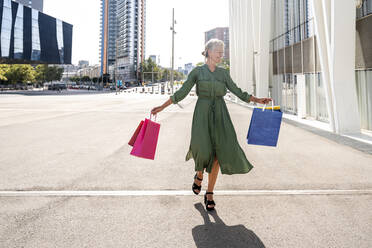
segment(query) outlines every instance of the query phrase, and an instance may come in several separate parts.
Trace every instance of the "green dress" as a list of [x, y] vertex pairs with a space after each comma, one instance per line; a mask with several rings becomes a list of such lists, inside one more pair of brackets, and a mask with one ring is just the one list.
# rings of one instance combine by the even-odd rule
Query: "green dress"
[[222, 174], [241, 174], [248, 173], [253, 167], [246, 157], [237, 140], [236, 134], [225, 102], [223, 96], [227, 94], [227, 89], [245, 102], [249, 102], [250, 95], [246, 92], [243, 92], [232, 80], [228, 71], [222, 68], [218, 67], [211, 73], [208, 65], [204, 64], [193, 69], [189, 74], [187, 79], [179, 90], [174, 93], [171, 97], [172, 102], [176, 104], [185, 98], [196, 83], [196, 92], [198, 99], [194, 111], [192, 124], [191, 141], [189, 150], [186, 156], [186, 161], [193, 157], [195, 164], [195, 171], [201, 171], [205, 168], [210, 174], [215, 156], [218, 160]]

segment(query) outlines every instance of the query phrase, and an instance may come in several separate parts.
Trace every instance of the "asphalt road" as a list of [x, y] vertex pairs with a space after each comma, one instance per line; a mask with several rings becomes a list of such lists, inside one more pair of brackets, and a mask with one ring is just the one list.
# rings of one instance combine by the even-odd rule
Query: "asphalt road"
[[77, 90], [73, 89], [68, 89], [59, 91], [55, 90], [14, 90], [0, 91], [0, 95], [13, 95], [34, 96], [48, 96], [46, 95], [53, 96], [76, 95], [89, 94], [107, 94], [111, 91], [105, 89], [104, 91], [96, 90], [85, 90], [81, 89]]
[[[129, 155], [131, 147], [126, 144], [141, 119], [148, 117], [152, 107], [162, 104], [169, 97], [161, 95], [113, 93], [57, 96], [0, 95], [0, 192], [0, 247], [275, 247], [372, 247], [372, 155], [360, 151], [287, 123], [283, 121], [277, 148], [247, 145], [245, 139], [252, 110], [227, 102], [240, 144], [255, 168], [249, 173], [242, 175], [219, 175], [215, 189], [216, 213], [206, 213], [202, 199], [208, 181], [205, 173], [201, 195], [196, 196], [191, 193], [194, 171], [193, 161], [185, 162], [185, 156], [189, 145], [193, 110], [196, 98], [189, 97], [182, 101], [183, 109], [173, 104], [157, 116], [161, 127], [155, 161], [141, 159]], [[49, 196], [41, 193], [50, 190], [57, 192], [97, 192], [97, 194], [79, 196], [72, 194]], [[33, 195], [16, 195], [29, 190]], [[110, 197], [99, 192], [113, 192]], [[16, 192], [12, 197], [3, 192]], [[231, 194], [221, 194], [225, 190], [231, 190]], [[338, 190], [345, 190], [339, 195]]]

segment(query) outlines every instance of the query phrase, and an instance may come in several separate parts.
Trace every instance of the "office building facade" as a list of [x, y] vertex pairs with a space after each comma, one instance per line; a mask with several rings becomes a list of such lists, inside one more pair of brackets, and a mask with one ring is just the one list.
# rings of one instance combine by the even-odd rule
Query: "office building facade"
[[35, 9], [41, 12], [43, 12], [43, 4], [44, 0], [15, 0], [15, 2], [17, 2], [25, 6], [29, 7], [33, 9]]
[[144, 0], [101, 0], [102, 5], [101, 24], [101, 47], [100, 51], [101, 65], [101, 74], [109, 74], [109, 66], [114, 66], [114, 71], [110, 77], [125, 82], [134, 82], [141, 79], [141, 64], [145, 59], [145, 55], [146, 1]]
[[225, 45], [224, 55], [223, 58], [227, 60], [228, 60], [230, 56], [229, 47], [229, 28], [227, 27], [219, 27], [205, 32], [205, 43], [206, 43], [211, 39], [215, 38], [223, 41]]
[[[325, 123], [333, 132], [341, 134], [354, 133], [364, 130], [372, 130], [372, 31], [372, 0], [356, 1], [289, 0], [269, 0], [257, 2], [252, 0], [230, 0], [230, 10], [231, 74], [238, 85], [260, 97], [272, 97], [277, 105], [285, 112], [301, 118], [315, 120]], [[247, 10], [254, 14], [250, 17], [243, 16]]]
[[39, 11], [25, 6], [17, 2], [9, 0], [0, 0], [0, 26], [1, 30], [0, 39], [0, 63], [28, 63], [35, 64], [39, 63], [58, 64], [71, 64], [72, 40], [72, 34], [73, 26], [61, 20], [54, 18]]

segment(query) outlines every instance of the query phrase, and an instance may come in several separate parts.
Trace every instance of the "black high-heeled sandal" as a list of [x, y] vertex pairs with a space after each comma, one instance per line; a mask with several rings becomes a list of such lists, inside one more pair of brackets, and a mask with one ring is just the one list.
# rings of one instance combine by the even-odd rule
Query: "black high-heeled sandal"
[[[216, 204], [214, 201], [215, 200], [207, 200], [207, 194], [213, 194], [213, 192], [206, 192], [204, 196], [204, 202], [206, 206], [206, 210], [211, 211], [212, 209], [213, 211]], [[215, 205], [212, 207], [207, 207], [210, 205]]]
[[[192, 190], [194, 193], [194, 194], [198, 195], [201, 191], [201, 185], [199, 186], [194, 182], [192, 186]], [[194, 179], [196, 179], [200, 181], [204, 180], [203, 179], [199, 179], [201, 178], [197, 177], [197, 172], [194, 177]], [[194, 191], [196, 190], [199, 190], [199, 192]]]

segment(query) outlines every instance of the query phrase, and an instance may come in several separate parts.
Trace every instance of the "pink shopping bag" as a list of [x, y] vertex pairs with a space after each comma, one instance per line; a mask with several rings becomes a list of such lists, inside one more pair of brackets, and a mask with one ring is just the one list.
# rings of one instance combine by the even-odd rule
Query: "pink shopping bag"
[[132, 136], [132, 137], [128, 143], [130, 146], [134, 146], [134, 144], [141, 129], [143, 125], [144, 121], [142, 119], [141, 121], [137, 128]]
[[137, 137], [132, 150], [130, 154], [136, 156], [148, 159], [150, 159], [154, 160], [155, 153], [160, 129], [160, 124], [155, 122], [151, 120], [151, 114], [149, 119], [146, 118]]

